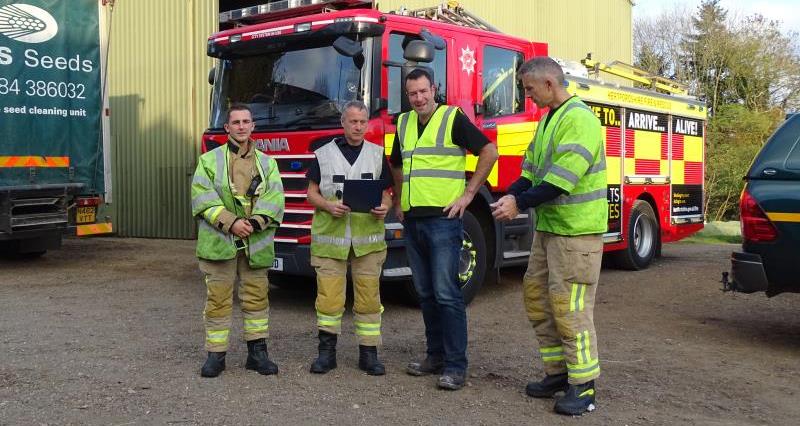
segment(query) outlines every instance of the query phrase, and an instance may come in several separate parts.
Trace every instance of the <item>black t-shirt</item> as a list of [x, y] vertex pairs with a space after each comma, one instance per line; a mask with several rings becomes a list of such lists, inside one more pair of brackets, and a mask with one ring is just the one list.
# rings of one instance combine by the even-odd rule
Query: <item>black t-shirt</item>
[[[469, 120], [469, 118], [459, 109], [457, 109], [452, 128], [451, 138], [452, 142], [456, 145], [466, 149], [474, 155], [478, 155], [484, 146], [492, 142]], [[405, 213], [405, 217], [431, 217], [444, 215], [441, 207], [436, 206], [432, 207], [420, 206], [411, 207], [409, 211]], [[398, 138], [397, 133], [395, 135], [390, 160], [393, 167], [402, 168], [402, 159], [401, 144]], [[423, 133], [427, 124], [417, 122], [418, 136]], [[439, 105], [437, 109], [443, 106]]]
[[574, 95], [569, 98], [556, 107], [550, 109], [546, 116], [545, 122], [544, 124], [544, 128], [546, 128], [550, 121], [550, 120], [561, 107], [570, 99], [576, 95]]
[[[356, 146], [350, 145], [345, 138], [335, 138], [334, 140], [346, 160], [352, 165], [354, 164], [360, 154], [363, 144], [363, 143]], [[319, 185], [321, 178], [321, 174], [318, 159], [315, 157], [309, 166], [306, 176], [311, 181], [313, 181]], [[391, 177], [389, 166], [385, 156], [383, 157], [381, 173], [379, 179], [383, 181], [385, 190], [393, 186], [392, 175]]]

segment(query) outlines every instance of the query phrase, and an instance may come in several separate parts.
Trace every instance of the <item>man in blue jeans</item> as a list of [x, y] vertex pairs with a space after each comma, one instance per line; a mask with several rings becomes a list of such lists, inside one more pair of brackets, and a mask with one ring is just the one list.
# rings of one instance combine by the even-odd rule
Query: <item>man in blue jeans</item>
[[[442, 389], [457, 390], [464, 386], [467, 363], [466, 351], [467, 341], [466, 313], [458, 275], [459, 256], [462, 244], [462, 216], [485, 181], [498, 157], [497, 149], [469, 120], [457, 107], [438, 104], [435, 99], [436, 89], [430, 74], [423, 69], [415, 69], [406, 76], [405, 85], [406, 93], [413, 110], [399, 115], [391, 158], [392, 170], [395, 183], [395, 202], [398, 218], [403, 222], [407, 256], [421, 307], [426, 330], [427, 355], [423, 361], [409, 363], [406, 373], [417, 376], [442, 373], [437, 385]], [[476, 169], [465, 188], [466, 149], [478, 156]]]

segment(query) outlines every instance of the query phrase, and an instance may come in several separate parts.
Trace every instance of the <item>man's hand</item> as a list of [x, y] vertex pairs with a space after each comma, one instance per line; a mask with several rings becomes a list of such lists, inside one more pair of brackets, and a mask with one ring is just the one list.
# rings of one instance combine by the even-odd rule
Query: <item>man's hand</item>
[[370, 212], [373, 216], [374, 217], [379, 220], [383, 220], [387, 214], [389, 209], [389, 205], [382, 204], [381, 205], [370, 210]]
[[474, 196], [466, 191], [464, 194], [453, 202], [443, 209], [444, 213], [448, 213], [447, 217], [451, 219], [457, 216], [461, 218], [469, 204], [472, 202]]
[[499, 221], [508, 221], [514, 219], [519, 213], [517, 206], [515, 197], [511, 195], [505, 195], [496, 202], [489, 205], [492, 209], [492, 214], [495, 219]]
[[326, 210], [332, 215], [337, 218], [342, 217], [346, 214], [350, 212], [350, 208], [342, 203], [341, 201], [326, 201]]
[[400, 223], [404, 221], [404, 213], [402, 209], [399, 197], [395, 199], [394, 204], [395, 215]]
[[254, 230], [251, 224], [246, 220], [241, 218], [236, 220], [230, 228], [230, 232], [240, 238], [246, 238], [253, 233]]

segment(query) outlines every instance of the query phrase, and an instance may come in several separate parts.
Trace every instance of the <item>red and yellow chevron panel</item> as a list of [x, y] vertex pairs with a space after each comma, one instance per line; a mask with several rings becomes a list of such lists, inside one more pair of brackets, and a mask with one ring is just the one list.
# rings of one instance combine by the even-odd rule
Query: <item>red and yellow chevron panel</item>
[[620, 128], [616, 127], [605, 127], [606, 133], [606, 155], [612, 157], [621, 157], [622, 153], [621, 133]]
[[60, 168], [69, 167], [70, 163], [70, 157], [56, 157], [34, 156], [0, 156], [0, 168], [29, 167], [39, 167]]
[[631, 129], [625, 129], [625, 139], [626, 143], [625, 148], [625, 158], [635, 158], [635, 130]]
[[95, 224], [77, 225], [76, 232], [77, 236], [85, 236], [101, 234], [107, 234], [113, 232], [112, 223], [97, 223]]
[[698, 184], [698, 185], [703, 183], [703, 163], [701, 162], [684, 161], [684, 168], [685, 184]]
[[672, 159], [675, 160], [684, 160], [684, 135], [678, 134], [673, 133], [672, 140], [672, 150], [673, 154]]
[[704, 130], [702, 120], [673, 116], [673, 123], [672, 146], [672, 183], [678, 185], [703, 185], [704, 141]]
[[617, 185], [621, 184], [622, 170], [622, 144], [621, 131], [619, 127], [605, 127], [605, 139], [607, 170], [607, 176], [608, 184], [613, 185]]
[[661, 164], [661, 160], [652, 160], [635, 158], [634, 160], [635, 170], [634, 174], [639, 175], [660, 175]]

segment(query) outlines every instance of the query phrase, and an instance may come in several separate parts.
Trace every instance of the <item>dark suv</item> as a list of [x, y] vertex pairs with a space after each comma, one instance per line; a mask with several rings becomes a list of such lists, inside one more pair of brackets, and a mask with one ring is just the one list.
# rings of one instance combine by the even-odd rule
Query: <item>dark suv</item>
[[788, 117], [769, 139], [756, 157], [745, 178], [746, 183], [740, 199], [740, 216], [743, 241], [741, 252], [733, 252], [731, 258], [731, 281], [728, 285], [729, 289], [749, 293], [763, 291], [770, 297], [784, 292], [800, 292], [800, 113]]

